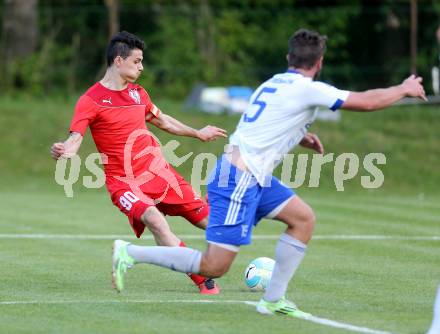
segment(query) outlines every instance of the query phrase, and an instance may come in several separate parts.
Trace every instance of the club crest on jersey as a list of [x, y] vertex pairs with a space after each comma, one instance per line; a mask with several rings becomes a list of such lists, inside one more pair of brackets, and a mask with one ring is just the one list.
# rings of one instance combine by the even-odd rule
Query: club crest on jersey
[[130, 89], [129, 92], [129, 96], [133, 99], [136, 104], [140, 104], [141, 103], [141, 99], [139, 94], [137, 90], [138, 89]]

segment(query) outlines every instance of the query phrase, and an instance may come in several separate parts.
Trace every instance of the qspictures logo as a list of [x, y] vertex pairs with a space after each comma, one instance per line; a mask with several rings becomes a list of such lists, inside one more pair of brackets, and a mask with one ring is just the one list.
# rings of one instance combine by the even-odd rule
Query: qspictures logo
[[[151, 204], [160, 203], [171, 189], [179, 196], [183, 196], [177, 179], [170, 166], [177, 168], [185, 164], [192, 163], [191, 170], [190, 182], [196, 193], [200, 193], [202, 187], [213, 181], [209, 177], [209, 172], [216, 166], [218, 157], [212, 153], [206, 152], [195, 154], [191, 152], [179, 157], [176, 152], [181, 143], [176, 140], [171, 140], [162, 146], [159, 139], [146, 129], [140, 129], [133, 132], [126, 141], [124, 148], [124, 175], [115, 177], [120, 181], [127, 184], [135, 198]], [[360, 175], [360, 185], [365, 189], [376, 189], [381, 187], [385, 180], [385, 176], [379, 166], [386, 164], [386, 156], [382, 153], [369, 153], [364, 156], [360, 156], [355, 153], [343, 153], [338, 155], [330, 153], [324, 155], [318, 154], [297, 154], [292, 153], [278, 156], [281, 167], [281, 175], [280, 180], [289, 187], [296, 188], [305, 187], [316, 188], [321, 185], [323, 165], [332, 169], [334, 186], [337, 191], [345, 191], [345, 183]], [[82, 180], [83, 186], [87, 188], [102, 188], [105, 184], [106, 178], [101, 165], [108, 164], [108, 158], [105, 154], [93, 153], [86, 157], [84, 163], [78, 155], [74, 155], [69, 159], [61, 158], [57, 161], [55, 173], [55, 182], [63, 187], [66, 197], [74, 197], [73, 187], [79, 180], [81, 168], [85, 168], [90, 175], [83, 175]], [[159, 196], [153, 200], [143, 193], [143, 186], [156, 178], [164, 180], [166, 185]], [[153, 136], [159, 146], [147, 146], [133, 156], [133, 146], [137, 139], [144, 135]], [[138, 176], [134, 174], [132, 162], [141, 158], [147, 158], [150, 163]], [[263, 161], [265, 156], [258, 157]], [[226, 154], [229, 145], [225, 147]], [[226, 186], [219, 183], [219, 187]]]

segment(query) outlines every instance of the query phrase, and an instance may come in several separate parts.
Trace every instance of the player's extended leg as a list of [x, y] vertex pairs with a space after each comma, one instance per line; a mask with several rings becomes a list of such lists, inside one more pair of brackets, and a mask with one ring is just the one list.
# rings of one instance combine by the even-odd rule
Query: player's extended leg
[[276, 248], [275, 258], [276, 262], [270, 283], [262, 299], [256, 308], [260, 313], [269, 314], [282, 313], [294, 316], [301, 317], [308, 316], [308, 314], [298, 310], [294, 304], [289, 302], [284, 298], [288, 284], [305, 255], [306, 245], [311, 238], [314, 227], [315, 218], [312, 209], [302, 200], [297, 196], [293, 196], [287, 203], [279, 213], [274, 218], [287, 224], [286, 232], [281, 235]]
[[[142, 223], [148, 228], [155, 238], [156, 244], [160, 246], [181, 247], [186, 247], [186, 244], [177, 237], [171, 230], [163, 214], [155, 207], [153, 206], [147, 208], [141, 218]], [[201, 294], [218, 294], [220, 291], [215, 282], [204, 277], [193, 273], [194, 272], [186, 272], [190, 278], [199, 289]], [[200, 226], [203, 226], [202, 222]]]
[[[192, 225], [204, 230], [206, 230], [208, 223], [208, 218], [209, 210], [207, 204], [199, 198], [194, 198], [194, 191], [185, 181], [186, 187], [181, 187], [181, 189], [186, 189], [184, 195], [190, 194], [190, 202], [179, 206], [173, 205], [172, 210], [173, 215], [181, 216], [188, 220]], [[217, 284], [213, 280], [197, 274], [192, 273], [188, 274], [191, 279], [199, 288], [201, 294], [217, 294], [221, 292]], [[178, 246], [185, 247], [187, 246], [182, 240]], [[204, 217], [201, 220], [200, 217]]]
[[[159, 211], [166, 215], [173, 216], [179, 216], [184, 218], [193, 225], [201, 229], [206, 229], [208, 220], [209, 210], [208, 204], [198, 195], [196, 194], [191, 185], [182, 178], [178, 173], [174, 171], [176, 179], [179, 180], [180, 195], [176, 193], [175, 189], [170, 189], [163, 200], [159, 203], [156, 206]], [[194, 283], [199, 289], [201, 294], [217, 294], [221, 292], [217, 284], [211, 279], [192, 273], [188, 275]], [[186, 247], [184, 242], [180, 241], [179, 246]]]
[[114, 287], [120, 292], [124, 286], [124, 276], [127, 269], [137, 263], [145, 263], [152, 264], [183, 273], [191, 272], [198, 273], [211, 278], [219, 277], [228, 271], [230, 266], [235, 258], [237, 252], [226, 249], [217, 245], [209, 244], [205, 253], [190, 248], [174, 247], [148, 246], [136, 246], [121, 240], [115, 240], [113, 248], [113, 279]]
[[[118, 180], [112, 179], [110, 191], [113, 204], [119, 208], [128, 217], [131, 227], [136, 235], [139, 239], [146, 228], [150, 230], [157, 244], [164, 246], [174, 246], [187, 247], [171, 230], [162, 212], [166, 214], [182, 216], [194, 224], [199, 222], [206, 218], [209, 212], [208, 208], [205, 202], [196, 200], [194, 192], [189, 184], [182, 184], [181, 188], [185, 195], [183, 203], [181, 198], [177, 196], [178, 200], [172, 198], [173, 192], [169, 191], [164, 199], [160, 203], [155, 203], [154, 198], [149, 196], [148, 189], [140, 190], [145, 191], [143, 195], [138, 197], [131, 190], [127, 188], [127, 184]], [[188, 275], [198, 288], [201, 294], [218, 294], [220, 290], [215, 282], [199, 275], [188, 273]], [[115, 262], [114, 260], [113, 279], [115, 279]], [[184, 182], [183, 178], [176, 174], [179, 179]], [[121, 266], [126, 271], [129, 266]]]

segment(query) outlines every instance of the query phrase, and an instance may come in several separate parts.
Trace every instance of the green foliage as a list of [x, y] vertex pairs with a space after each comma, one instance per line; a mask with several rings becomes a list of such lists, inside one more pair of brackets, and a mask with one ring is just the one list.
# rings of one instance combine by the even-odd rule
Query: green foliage
[[[393, 84], [401, 81], [410, 72], [409, 42], [410, 22], [409, 3], [401, 1], [387, 1], [373, 5], [367, 1], [353, 0], [348, 2], [344, 1], [283, 1], [156, 1], [144, 0], [136, 2], [125, 0], [120, 2], [119, 20], [121, 30], [127, 30], [137, 34], [145, 40], [148, 46], [144, 56], [145, 72], [140, 80], [154, 96], [184, 98], [196, 83], [204, 82], [210, 85], [244, 85], [255, 86], [261, 81], [286, 67], [287, 40], [294, 31], [302, 27], [316, 30], [328, 36], [328, 45], [322, 79], [348, 89], [356, 90]], [[102, 75], [105, 49], [108, 39], [108, 13], [103, 1], [64, 0], [60, 1], [42, 0], [39, 2], [40, 46], [38, 52], [29, 58], [15, 61], [8, 70], [3, 85], [9, 85], [9, 90], [18, 89], [28, 91], [32, 94], [45, 94], [56, 91], [70, 92], [87, 87]], [[424, 76], [429, 92], [430, 71], [438, 51], [434, 34], [440, 14], [440, 7], [435, 0], [419, 2], [418, 51], [418, 72]]]
[[[154, 70], [155, 78], [155, 83], [163, 89], [162, 93], [167, 96], [176, 97], [184, 96], [188, 90], [188, 86], [191, 86], [200, 76], [201, 72], [200, 63], [201, 59], [197, 48], [196, 33], [194, 25], [194, 14], [187, 6], [181, 5], [174, 11], [166, 11], [162, 14], [158, 16], [156, 23], [158, 27], [155, 34], [153, 35], [150, 49], [151, 55], [151, 62]], [[146, 64], [148, 70], [149, 64]]]
[[44, 42], [39, 52], [27, 57], [23, 59], [17, 59], [11, 64], [10, 74], [19, 84], [20, 90], [27, 94], [41, 96], [49, 92], [71, 92], [73, 89], [71, 80], [74, 78], [74, 69], [71, 65], [74, 58], [73, 47], [69, 45], [64, 46], [60, 46], [55, 43], [53, 38], [49, 36]]

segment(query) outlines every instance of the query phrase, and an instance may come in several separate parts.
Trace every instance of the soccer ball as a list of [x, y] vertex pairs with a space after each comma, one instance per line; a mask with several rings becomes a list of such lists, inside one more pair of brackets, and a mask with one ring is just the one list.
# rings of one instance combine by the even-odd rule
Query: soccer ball
[[247, 287], [254, 291], [265, 291], [270, 281], [275, 263], [273, 259], [265, 257], [259, 257], [250, 262], [246, 269], [244, 273], [244, 280]]

